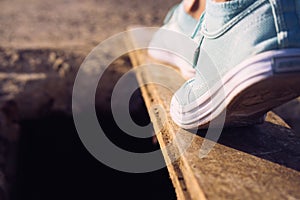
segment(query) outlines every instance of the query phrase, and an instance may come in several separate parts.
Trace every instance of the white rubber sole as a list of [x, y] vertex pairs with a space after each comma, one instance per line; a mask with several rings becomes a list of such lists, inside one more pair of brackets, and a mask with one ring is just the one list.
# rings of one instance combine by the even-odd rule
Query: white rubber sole
[[173, 121], [181, 127], [186, 129], [203, 128], [207, 128], [210, 121], [216, 118], [226, 109], [226, 113], [225, 126], [243, 126], [259, 122], [261, 117], [268, 111], [300, 95], [300, 49], [287, 49], [283, 50], [279, 50], [266, 52], [255, 56], [241, 63], [230, 71], [217, 83], [204, 94], [189, 104], [183, 106], [178, 103], [174, 96], [171, 103], [170, 113]]
[[195, 71], [192, 67], [192, 65], [188, 63], [188, 62], [176, 55], [168, 52], [166, 51], [155, 49], [149, 49], [148, 51], [148, 55], [154, 59], [159, 61], [173, 66], [179, 69], [182, 76], [187, 80], [195, 76]]

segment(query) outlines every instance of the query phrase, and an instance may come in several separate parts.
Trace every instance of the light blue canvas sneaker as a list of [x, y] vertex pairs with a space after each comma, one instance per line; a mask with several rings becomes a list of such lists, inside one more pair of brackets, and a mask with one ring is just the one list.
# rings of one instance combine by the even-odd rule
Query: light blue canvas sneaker
[[[188, 79], [195, 76], [195, 71], [192, 66], [192, 58], [185, 60], [181, 58], [182, 54], [192, 55], [194, 51], [197, 47], [196, 42], [194, 48], [187, 48], [189, 52], [184, 52], [179, 56], [174, 52], [179, 52], [184, 48], [181, 42], [182, 40], [182, 36], [187, 37], [185, 40], [190, 39], [194, 31], [198, 21], [192, 17], [184, 11], [183, 3], [179, 4], [174, 6], [168, 13], [164, 21], [164, 25], [157, 31], [149, 45], [148, 54], [153, 58], [157, 60], [177, 67], [180, 71], [184, 78]], [[177, 37], [175, 33], [170, 33], [170, 31], [178, 33]]]
[[216, 3], [211, 0], [207, 0], [206, 12], [201, 18], [199, 31], [201, 35], [195, 67], [196, 73], [195, 78], [189, 80], [174, 94], [171, 103], [170, 114], [175, 123], [185, 129], [207, 128], [208, 124], [226, 110], [225, 126], [238, 126], [251, 124], [255, 122], [268, 111], [300, 95], [300, 0], [235, 0], [223, 3]]

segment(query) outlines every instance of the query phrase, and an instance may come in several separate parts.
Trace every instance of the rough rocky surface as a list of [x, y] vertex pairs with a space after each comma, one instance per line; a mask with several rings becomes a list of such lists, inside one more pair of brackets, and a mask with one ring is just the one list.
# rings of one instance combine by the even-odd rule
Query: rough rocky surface
[[274, 111], [279, 115], [294, 129], [296, 133], [300, 136], [300, 98], [298, 98], [296, 99], [291, 101], [275, 109]]
[[71, 113], [70, 107], [71, 109], [70, 101], [73, 81], [76, 74], [77, 68], [82, 61], [84, 57], [70, 52], [66, 52], [59, 50], [42, 49], [36, 50], [8, 50], [0, 49], [0, 56], [1, 64], [0, 68], [1, 72], [0, 75], [1, 101], [9, 102], [15, 106], [15, 112], [19, 112], [16, 115], [20, 120], [38, 118], [50, 112], [64, 112]]

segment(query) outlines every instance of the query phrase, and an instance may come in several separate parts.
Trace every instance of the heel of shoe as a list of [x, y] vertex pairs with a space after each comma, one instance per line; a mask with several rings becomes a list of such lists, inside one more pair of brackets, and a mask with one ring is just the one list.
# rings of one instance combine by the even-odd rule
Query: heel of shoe
[[284, 52], [284, 53], [273, 57], [272, 62], [272, 66], [273, 72], [274, 74], [291, 73], [300, 73], [300, 49], [289, 49]]

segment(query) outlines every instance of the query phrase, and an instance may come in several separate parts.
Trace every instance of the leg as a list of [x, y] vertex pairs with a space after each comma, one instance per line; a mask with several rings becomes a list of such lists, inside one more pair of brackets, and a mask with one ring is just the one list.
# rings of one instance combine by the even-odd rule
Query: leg
[[207, 0], [184, 0], [183, 3], [185, 12], [187, 13], [196, 19], [199, 19], [200, 15], [201, 15], [205, 8], [205, 1]]

